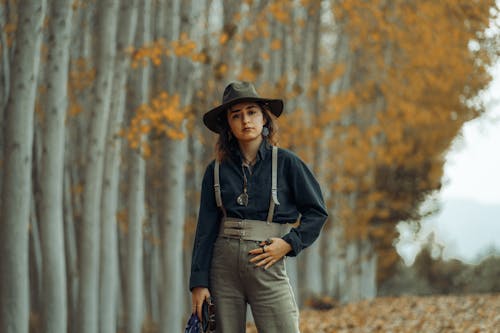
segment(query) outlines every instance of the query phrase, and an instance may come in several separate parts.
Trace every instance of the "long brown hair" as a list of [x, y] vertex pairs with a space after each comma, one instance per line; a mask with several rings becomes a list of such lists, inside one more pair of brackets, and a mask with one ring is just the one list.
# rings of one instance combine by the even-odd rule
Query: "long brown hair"
[[[219, 118], [222, 126], [219, 135], [215, 148], [216, 159], [219, 161], [226, 159], [232, 151], [239, 149], [237, 141], [234, 137], [230, 129], [227, 119], [226, 114]], [[269, 110], [268, 105], [261, 103], [257, 103], [263, 115], [265, 124], [264, 126], [268, 128], [269, 134], [263, 138], [266, 142], [271, 145], [277, 145], [277, 136], [278, 130], [277, 123], [273, 120], [276, 118]]]

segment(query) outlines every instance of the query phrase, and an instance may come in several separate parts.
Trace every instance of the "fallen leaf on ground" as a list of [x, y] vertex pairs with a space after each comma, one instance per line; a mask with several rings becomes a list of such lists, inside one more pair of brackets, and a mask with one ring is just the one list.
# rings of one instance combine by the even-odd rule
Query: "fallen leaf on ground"
[[[419, 332], [433, 333], [458, 332], [500, 332], [500, 294], [476, 294], [472, 295], [407, 296], [379, 298], [347, 304], [327, 311], [315, 310], [303, 310], [300, 314], [300, 327], [301, 333], [386, 332], [406, 332], [410, 333]], [[257, 333], [255, 326], [248, 324], [246, 333]]]

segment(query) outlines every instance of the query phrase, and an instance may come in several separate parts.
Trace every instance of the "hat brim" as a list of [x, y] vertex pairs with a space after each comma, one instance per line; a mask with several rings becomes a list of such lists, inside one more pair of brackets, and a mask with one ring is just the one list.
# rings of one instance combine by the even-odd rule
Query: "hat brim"
[[232, 105], [243, 102], [257, 102], [267, 104], [271, 112], [274, 116], [279, 117], [282, 113], [284, 105], [283, 101], [280, 99], [269, 99], [254, 97], [244, 97], [240, 98], [237, 98], [229, 101], [210, 110], [204, 114], [203, 119], [205, 126], [215, 133], [220, 133], [222, 126], [222, 121], [223, 121], [220, 117], [223, 112], [229, 109]]

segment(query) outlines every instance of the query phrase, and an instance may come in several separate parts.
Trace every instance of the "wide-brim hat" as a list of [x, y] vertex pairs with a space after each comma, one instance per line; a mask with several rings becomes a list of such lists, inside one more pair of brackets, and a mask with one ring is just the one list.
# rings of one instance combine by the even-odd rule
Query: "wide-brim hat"
[[233, 82], [227, 85], [223, 93], [222, 104], [210, 110], [204, 114], [203, 119], [204, 124], [212, 131], [219, 134], [223, 126], [223, 119], [221, 116], [225, 117], [225, 113], [232, 105], [243, 102], [257, 102], [266, 105], [270, 111], [274, 116], [279, 117], [283, 110], [283, 101], [280, 99], [269, 99], [260, 97], [252, 83], [246, 82]]

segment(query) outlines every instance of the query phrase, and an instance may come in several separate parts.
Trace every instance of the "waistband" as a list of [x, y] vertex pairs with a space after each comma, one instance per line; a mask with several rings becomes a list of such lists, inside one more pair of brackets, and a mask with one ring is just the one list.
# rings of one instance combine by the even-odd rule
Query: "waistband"
[[286, 234], [291, 230], [290, 224], [271, 223], [267, 223], [267, 221], [230, 218], [226, 217], [221, 221], [219, 235], [221, 237], [246, 240], [258, 241], [262, 241], [268, 238], [275, 237], [281, 237]]

